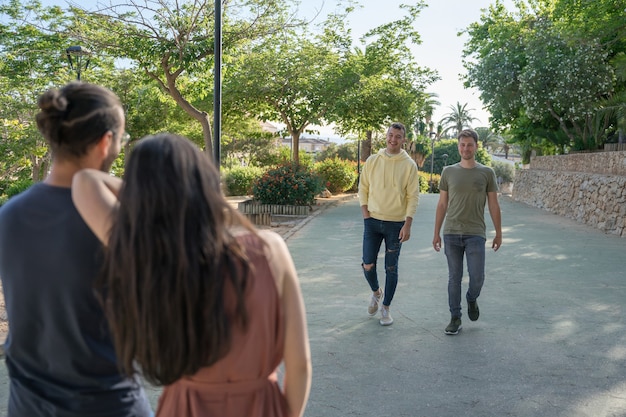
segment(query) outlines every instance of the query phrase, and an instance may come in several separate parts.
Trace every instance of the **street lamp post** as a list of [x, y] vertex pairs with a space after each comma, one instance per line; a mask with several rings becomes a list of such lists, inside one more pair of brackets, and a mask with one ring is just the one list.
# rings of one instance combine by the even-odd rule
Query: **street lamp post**
[[432, 130], [429, 134], [431, 141], [431, 160], [430, 175], [429, 188], [429, 192], [432, 193], [433, 191], [433, 180], [434, 158], [434, 145], [437, 133], [433, 131]]
[[215, 1], [214, 40], [214, 99], [213, 146], [215, 164], [219, 170], [221, 163], [221, 143], [222, 121], [222, 1]]
[[[81, 81], [81, 73], [84, 68], [85, 71], [88, 67], [90, 60], [91, 51], [88, 49], [78, 45], [76, 46], [71, 46], [66, 49], [66, 55], [71, 69], [75, 69], [73, 68], [76, 67], [77, 76], [77, 80]], [[86, 58], [86, 62], [82, 63]], [[74, 57], [74, 59], [71, 58]]]

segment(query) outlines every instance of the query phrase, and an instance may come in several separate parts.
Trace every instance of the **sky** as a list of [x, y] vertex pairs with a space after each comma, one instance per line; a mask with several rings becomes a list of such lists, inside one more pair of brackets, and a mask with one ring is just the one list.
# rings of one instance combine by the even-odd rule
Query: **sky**
[[[457, 33], [463, 30], [470, 24], [480, 20], [481, 10], [489, 7], [496, 0], [426, 0], [427, 7], [422, 10], [416, 22], [416, 27], [423, 43], [411, 48], [418, 65], [436, 70], [442, 79], [430, 85], [426, 92], [437, 94], [440, 105], [435, 110], [433, 119], [436, 123], [451, 111], [450, 106], [456, 106], [457, 101], [462, 105], [466, 103], [471, 115], [478, 119], [474, 126], [488, 126], [489, 113], [484, 109], [477, 90], [464, 88], [459, 74], [464, 74], [465, 70], [462, 63], [462, 50], [468, 36], [457, 37]], [[400, 4], [412, 4], [413, 0], [360, 0], [362, 7], [353, 12], [347, 25], [352, 29], [353, 36], [356, 40], [367, 31], [380, 25], [398, 19], [406, 13], [400, 8]], [[306, 0], [307, 10], [301, 9], [303, 14], [309, 13], [313, 16], [316, 10], [321, 10], [322, 14], [332, 12], [336, 3], [330, 0]], [[500, 0], [509, 11], [515, 10], [513, 0]], [[320, 133], [325, 134], [329, 129], [321, 129]]]

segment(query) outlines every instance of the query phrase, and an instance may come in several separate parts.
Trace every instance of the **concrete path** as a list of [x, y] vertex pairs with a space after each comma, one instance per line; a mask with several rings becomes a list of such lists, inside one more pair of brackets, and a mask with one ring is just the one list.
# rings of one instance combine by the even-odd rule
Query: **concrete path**
[[[366, 311], [370, 292], [360, 269], [362, 222], [357, 200], [353, 199], [326, 209], [298, 226], [286, 239], [299, 272], [307, 310], [314, 369], [313, 386], [305, 417], [372, 416], [451, 417], [475, 416], [482, 417], [626, 417], [626, 321], [623, 316], [626, 302], [626, 241], [501, 196], [504, 237], [503, 247], [496, 253], [488, 250], [486, 283], [479, 301], [481, 316], [478, 322], [470, 322], [464, 315], [463, 330], [455, 337], [442, 333], [450, 318], [447, 306], [447, 271], [444, 253], [436, 253], [431, 246], [436, 195], [422, 195], [410, 241], [403, 245], [400, 261], [400, 281], [391, 309], [395, 322], [389, 327], [380, 326], [377, 318], [369, 318]], [[0, 416], [6, 405], [8, 390], [6, 369], [0, 366]], [[148, 390], [155, 405], [159, 389]], [[488, 219], [490, 237], [494, 234]]]
[[420, 202], [410, 241], [403, 245], [400, 261], [400, 281], [391, 309], [395, 323], [386, 328], [365, 313], [370, 292], [360, 269], [362, 222], [356, 200], [325, 211], [287, 240], [298, 268], [307, 307], [314, 368], [313, 386], [306, 417], [364, 416], [420, 416], [429, 417], [492, 416], [591, 417], [626, 416], [626, 321], [623, 314], [626, 301], [626, 240], [611, 236], [501, 196], [504, 242], [499, 252], [488, 251], [486, 284], [479, 300], [482, 315], [477, 323], [464, 319], [464, 329], [455, 337], [442, 333], [449, 320], [445, 255], [435, 252], [431, 246], [436, 195], [423, 195]]

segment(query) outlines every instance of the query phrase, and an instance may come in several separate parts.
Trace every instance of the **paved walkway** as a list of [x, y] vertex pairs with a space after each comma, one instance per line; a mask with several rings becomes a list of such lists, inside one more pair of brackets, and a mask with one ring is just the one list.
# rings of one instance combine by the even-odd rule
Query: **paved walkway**
[[[626, 241], [501, 196], [504, 237], [503, 247], [496, 253], [488, 251], [486, 283], [479, 301], [482, 315], [477, 323], [464, 319], [464, 327], [458, 336], [445, 336], [443, 330], [449, 320], [445, 256], [432, 250], [431, 245], [436, 195], [422, 195], [410, 241], [403, 245], [400, 263], [400, 281], [391, 309], [395, 323], [384, 328], [366, 314], [369, 292], [360, 267], [362, 222], [355, 198], [324, 210], [296, 227], [286, 239], [298, 269], [306, 304], [314, 368], [313, 385], [305, 417], [372, 416], [451, 417], [475, 416], [482, 417], [626, 417], [626, 320], [624, 314], [626, 299]], [[8, 392], [5, 367], [0, 367], [0, 406], [6, 404]], [[150, 390], [154, 404], [159, 390]]]
[[480, 300], [481, 316], [477, 323], [464, 319], [464, 329], [456, 336], [445, 336], [443, 330], [449, 320], [445, 255], [435, 252], [431, 246], [436, 195], [426, 195], [421, 198], [410, 241], [403, 245], [400, 263], [400, 280], [391, 311], [395, 321], [391, 327], [383, 327], [365, 314], [369, 291], [360, 268], [362, 222], [356, 200], [329, 209], [311, 221], [287, 241], [299, 272], [307, 308], [314, 369], [313, 385], [306, 417], [365, 416], [458, 417], [463, 416], [626, 417], [626, 322], [624, 318], [626, 298], [626, 240], [604, 234], [571, 221], [502, 197], [504, 241], [501, 251], [488, 253], [486, 283]]

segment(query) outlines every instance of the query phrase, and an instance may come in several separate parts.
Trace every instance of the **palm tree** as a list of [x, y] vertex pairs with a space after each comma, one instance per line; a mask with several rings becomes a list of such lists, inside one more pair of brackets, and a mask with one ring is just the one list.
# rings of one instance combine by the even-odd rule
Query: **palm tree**
[[418, 135], [426, 135], [429, 133], [425, 130], [431, 122], [435, 108], [440, 105], [440, 102], [435, 98], [439, 96], [435, 93], [423, 93], [421, 98], [422, 100], [415, 113], [413, 124], [413, 130]]
[[456, 106], [449, 106], [451, 112], [445, 115], [443, 119], [439, 122], [444, 126], [444, 134], [450, 130], [455, 129], [457, 134], [465, 128], [467, 127], [471, 127], [471, 123], [474, 121], [479, 121], [478, 119], [471, 116], [470, 111], [475, 111], [475, 109], [467, 109], [467, 103], [461, 106], [460, 102], [457, 102]]
[[435, 108], [441, 103], [435, 98], [439, 96], [435, 93], [423, 93], [422, 102], [415, 114], [415, 119], [413, 123], [413, 128], [414, 134], [410, 135], [407, 145], [408, 152], [420, 168], [422, 168], [426, 157], [430, 151], [427, 128], [431, 131], [434, 124], [432, 119]]
[[425, 96], [424, 102], [422, 105], [421, 111], [424, 117], [425, 125], [430, 125], [435, 108], [441, 104], [441, 103], [435, 98], [439, 96], [435, 93], [426, 93]]
[[478, 134], [480, 143], [481, 141], [483, 149], [489, 150], [493, 154], [497, 152], [500, 149], [504, 147], [504, 138], [501, 136], [493, 132], [487, 127], [478, 127], [475, 129]]

